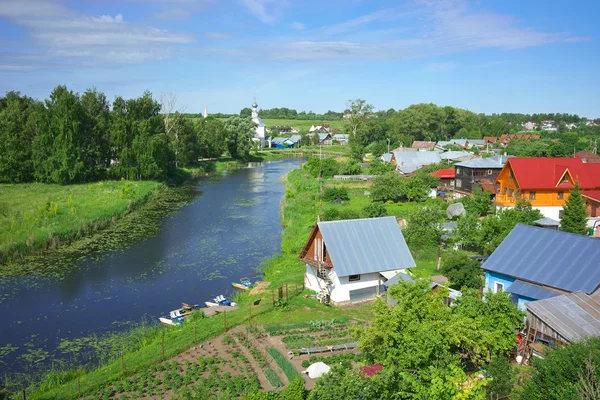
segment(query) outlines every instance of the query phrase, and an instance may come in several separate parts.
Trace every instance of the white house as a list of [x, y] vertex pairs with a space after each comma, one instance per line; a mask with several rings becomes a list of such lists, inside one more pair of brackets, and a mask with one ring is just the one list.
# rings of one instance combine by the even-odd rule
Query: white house
[[389, 217], [319, 222], [314, 228], [299, 258], [306, 266], [304, 281], [306, 287], [315, 291], [320, 301], [327, 303], [331, 301], [337, 305], [371, 299], [379, 294], [382, 284], [399, 272], [406, 272], [407, 268], [415, 267], [415, 263], [407, 246], [395, 217]]

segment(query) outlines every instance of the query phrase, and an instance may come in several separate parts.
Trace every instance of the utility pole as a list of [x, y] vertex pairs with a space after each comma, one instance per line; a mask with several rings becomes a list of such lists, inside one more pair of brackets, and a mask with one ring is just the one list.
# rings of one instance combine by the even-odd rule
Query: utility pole
[[391, 139], [387, 138], [388, 145], [387, 150], [388, 154], [390, 151], [390, 140]]

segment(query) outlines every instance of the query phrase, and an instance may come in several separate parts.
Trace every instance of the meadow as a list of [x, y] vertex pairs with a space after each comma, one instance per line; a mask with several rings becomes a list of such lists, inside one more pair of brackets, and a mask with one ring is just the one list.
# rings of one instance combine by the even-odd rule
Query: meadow
[[60, 185], [36, 183], [13, 185], [5, 184], [0, 186], [0, 263], [25, 255], [34, 251], [57, 247], [62, 243], [68, 242], [103, 228], [112, 223], [118, 218], [128, 213], [149, 198], [156, 189], [160, 188], [163, 184], [151, 181], [101, 181], [96, 183], [69, 185]]
[[299, 120], [277, 119], [263, 119], [263, 121], [269, 130], [273, 126], [289, 126], [303, 130], [308, 131], [312, 125], [319, 125], [328, 124], [330, 127], [330, 129], [342, 129], [344, 125], [344, 120], [334, 121], [328, 121], [306, 120]]

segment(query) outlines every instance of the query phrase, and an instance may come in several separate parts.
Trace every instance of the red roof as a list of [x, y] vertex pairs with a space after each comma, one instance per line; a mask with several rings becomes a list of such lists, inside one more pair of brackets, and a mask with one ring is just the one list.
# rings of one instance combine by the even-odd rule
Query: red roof
[[584, 196], [594, 200], [600, 202], [600, 190], [591, 190], [589, 191], [583, 191], [582, 194]]
[[511, 166], [520, 189], [554, 189], [558, 187], [566, 189], [570, 189], [574, 186], [567, 182], [560, 182], [567, 169], [570, 173], [574, 180], [579, 182], [581, 189], [600, 189], [600, 164], [583, 163], [581, 159], [577, 158], [509, 158], [506, 164]]
[[435, 171], [430, 173], [430, 175], [436, 176], [443, 179], [454, 179], [455, 177], [455, 169], [453, 168], [446, 168], [448, 169], [443, 169]]
[[412, 146], [412, 148], [427, 149], [433, 149], [435, 146], [436, 142], [426, 141], [413, 141]]
[[365, 376], [371, 377], [377, 374], [377, 372], [383, 370], [383, 368], [384, 368], [382, 364], [372, 364], [374, 365], [365, 366], [361, 367], [360, 370], [363, 374]]

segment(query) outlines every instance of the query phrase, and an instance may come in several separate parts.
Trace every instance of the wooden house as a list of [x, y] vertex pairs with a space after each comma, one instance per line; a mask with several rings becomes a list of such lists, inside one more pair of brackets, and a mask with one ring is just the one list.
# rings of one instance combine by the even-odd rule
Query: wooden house
[[573, 155], [575, 158], [579, 158], [585, 163], [600, 163], [600, 156], [594, 153], [587, 151], [582, 151], [578, 152]]
[[454, 190], [455, 174], [455, 168], [446, 168], [448, 169], [443, 169], [435, 171], [429, 174], [440, 178], [440, 182], [438, 186], [438, 191], [448, 192], [452, 192]]
[[454, 189], [457, 197], [468, 196], [472, 196], [474, 189], [477, 187], [491, 191], [495, 196], [496, 192], [494, 184], [508, 157], [504, 156], [496, 156], [487, 158], [475, 158], [468, 161], [462, 162], [455, 164], [455, 180]]
[[523, 198], [529, 201], [535, 209], [539, 209], [546, 217], [557, 220], [561, 220], [563, 207], [577, 180], [583, 193], [587, 193], [589, 206], [597, 213], [598, 203], [594, 198], [596, 191], [600, 190], [600, 163], [583, 163], [581, 159], [575, 158], [510, 158], [498, 176], [496, 182], [499, 186], [499, 191], [495, 201], [496, 205], [500, 207], [513, 207], [519, 198]]
[[375, 218], [320, 222], [315, 226], [299, 258], [306, 265], [304, 281], [306, 287], [315, 291], [320, 301], [327, 303], [341, 304], [368, 300], [380, 294], [382, 284], [398, 272], [406, 272], [407, 268], [415, 267], [415, 263], [407, 246], [395, 217]]

